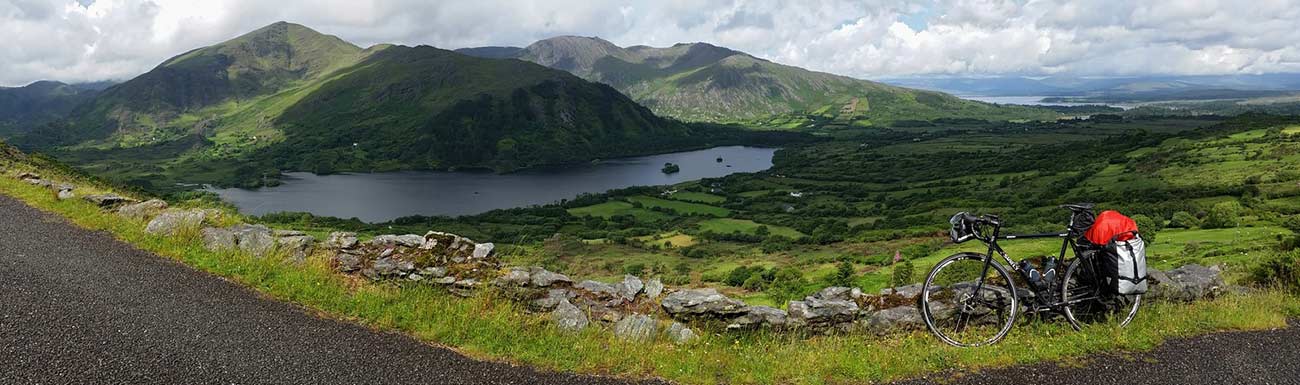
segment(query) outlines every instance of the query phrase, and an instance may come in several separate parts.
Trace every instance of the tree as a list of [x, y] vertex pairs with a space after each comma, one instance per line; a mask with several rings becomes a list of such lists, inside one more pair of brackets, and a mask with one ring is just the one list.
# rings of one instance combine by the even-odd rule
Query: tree
[[1213, 229], [1234, 227], [1237, 225], [1239, 213], [1239, 205], [1235, 202], [1228, 201], [1215, 204], [1211, 209], [1204, 220], [1202, 227], [1208, 229]]
[[909, 261], [906, 260], [895, 264], [892, 276], [892, 287], [896, 288], [902, 286], [904, 286], [911, 283], [914, 270], [913, 264]]
[[1199, 226], [1199, 220], [1193, 215], [1185, 211], [1179, 211], [1174, 213], [1168, 226], [1171, 228], [1181, 228], [1190, 229]]
[[1282, 221], [1283, 227], [1286, 228], [1296, 234], [1300, 234], [1300, 215], [1293, 215], [1286, 218]]
[[772, 253], [791, 250], [793, 247], [792, 241], [786, 237], [778, 235], [772, 235], [763, 240], [760, 244], [761, 250], [765, 253]]
[[677, 274], [682, 275], [688, 275], [692, 270], [690, 266], [685, 262], [680, 262], [674, 266], [674, 270]]
[[1155, 243], [1156, 241], [1157, 234], [1163, 227], [1159, 225], [1158, 221], [1146, 215], [1139, 214], [1132, 217], [1138, 228], [1142, 239], [1147, 243]]
[[845, 287], [852, 286], [855, 270], [852, 263], [848, 260], [844, 260], [838, 264], [837, 268], [834, 274], [831, 275], [829, 283], [833, 286], [840, 286]]
[[644, 272], [646, 267], [644, 263], [635, 263], [628, 265], [624, 266], [624, 273], [635, 276], [641, 276]]
[[801, 271], [796, 268], [790, 267], [786, 267], [781, 269], [775, 273], [773, 280], [767, 291], [770, 298], [779, 303], [782, 303], [797, 298], [803, 295], [808, 284]]
[[741, 287], [744, 283], [751, 275], [752, 271], [746, 266], [738, 266], [732, 270], [724, 280], [724, 283], [730, 286], [737, 287]]

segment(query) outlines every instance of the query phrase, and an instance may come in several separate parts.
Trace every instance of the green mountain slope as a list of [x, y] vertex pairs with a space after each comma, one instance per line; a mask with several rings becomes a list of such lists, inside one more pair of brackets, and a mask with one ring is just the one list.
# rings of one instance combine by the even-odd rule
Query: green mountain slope
[[100, 90], [95, 87], [85, 87], [77, 85], [70, 85], [53, 81], [39, 81], [22, 87], [0, 87], [0, 138], [23, 134], [33, 127], [54, 121], [69, 113], [78, 105], [93, 98]]
[[288, 110], [277, 120], [287, 139], [272, 150], [279, 163], [321, 172], [349, 169], [408, 167], [440, 168], [459, 167], [489, 167], [500, 170], [578, 161], [673, 147], [690, 132], [682, 125], [659, 118], [608, 86], [588, 82], [570, 74], [521, 61], [476, 58], [426, 46], [414, 47], [396, 46], [375, 54], [322, 86]]
[[483, 59], [434, 48], [381, 45], [363, 49], [299, 25], [279, 22], [224, 43], [191, 51], [168, 60], [149, 72], [110, 89], [72, 113], [70, 119], [45, 126], [19, 139], [22, 147], [43, 150], [95, 174], [147, 188], [167, 188], [176, 182], [251, 185], [271, 182], [282, 171], [383, 171], [405, 169], [479, 168], [506, 171], [529, 167], [699, 147], [736, 130], [699, 129], [659, 117], [607, 85], [587, 81], [566, 72], [519, 60]]
[[209, 127], [213, 118], [222, 115], [203, 109], [231, 103], [228, 109], [319, 78], [323, 75], [354, 63], [365, 55], [363, 50], [336, 37], [322, 34], [297, 24], [278, 22], [223, 43], [193, 50], [167, 60], [149, 72], [106, 90], [92, 102], [75, 111], [69, 127], [54, 127], [58, 132], [37, 133], [22, 141], [32, 147], [75, 144], [88, 140], [108, 140], [116, 143], [135, 144], [167, 141]]
[[[586, 79], [609, 84], [660, 114], [693, 121], [732, 122], [790, 128], [812, 125], [881, 125], [903, 120], [931, 120], [941, 118], [1021, 119], [1048, 119], [1056, 117], [1052, 112], [1033, 108], [1000, 106], [965, 100], [943, 93], [910, 89], [774, 63], [737, 51], [704, 43], [680, 44], [663, 48], [636, 46], [625, 48], [595, 37], [562, 36], [537, 42], [515, 53], [517, 58], [568, 71]], [[465, 49], [463, 53], [499, 56], [509, 55], [510, 50]]]

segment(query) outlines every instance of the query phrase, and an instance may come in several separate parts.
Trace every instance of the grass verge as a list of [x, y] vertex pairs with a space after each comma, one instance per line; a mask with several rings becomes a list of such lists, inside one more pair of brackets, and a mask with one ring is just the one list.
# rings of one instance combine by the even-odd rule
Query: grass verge
[[66, 217], [73, 223], [86, 229], [107, 231], [127, 243], [251, 287], [273, 298], [302, 305], [327, 315], [382, 329], [397, 330], [431, 343], [452, 347], [472, 357], [506, 361], [554, 370], [636, 377], [657, 377], [685, 384], [735, 383], [740, 384], [835, 384], [898, 379], [942, 370], [969, 370], [1049, 360], [1064, 360], [1100, 352], [1149, 349], [1167, 338], [1224, 330], [1246, 330], [1285, 327], [1286, 317], [1298, 314], [1297, 298], [1274, 291], [1227, 297], [1194, 304], [1157, 304], [1146, 306], [1131, 327], [1119, 331], [1103, 323], [1075, 333], [1061, 322], [1027, 322], [1019, 325], [1001, 345], [979, 349], [949, 348], [923, 332], [878, 336], [859, 334], [810, 337], [759, 332], [751, 333], [704, 334], [696, 343], [679, 347], [661, 338], [651, 342], [622, 342], [603, 331], [591, 330], [576, 335], [554, 330], [544, 316], [527, 314], [508, 301], [485, 294], [464, 300], [428, 286], [363, 283], [332, 273], [323, 255], [312, 256], [306, 264], [290, 264], [276, 258], [255, 259], [244, 255], [205, 251], [195, 233], [174, 237], [158, 237], [143, 233], [144, 222], [124, 219], [104, 212], [81, 200], [58, 201], [48, 190], [25, 184], [6, 175], [0, 179], [0, 194], [11, 195], [43, 210]]

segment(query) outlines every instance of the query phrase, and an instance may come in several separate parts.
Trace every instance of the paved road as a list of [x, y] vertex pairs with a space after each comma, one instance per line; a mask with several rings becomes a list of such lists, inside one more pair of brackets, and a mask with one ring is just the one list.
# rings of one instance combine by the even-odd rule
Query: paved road
[[1067, 367], [1054, 363], [1049, 363], [993, 370], [956, 376], [944, 375], [902, 382], [896, 384], [993, 385], [1037, 384], [1106, 385], [1165, 385], [1254, 384], [1265, 385], [1300, 384], [1300, 326], [1292, 322], [1291, 327], [1277, 330], [1221, 333], [1169, 340], [1152, 351], [1140, 354], [1090, 357], [1079, 366]]
[[378, 332], [352, 324], [314, 317], [294, 306], [262, 298], [253, 291], [124, 244], [107, 235], [76, 228], [61, 219], [40, 212], [9, 197], [0, 195], [0, 384], [516, 384], [616, 384], [624, 382], [609, 379], [537, 372], [531, 369], [472, 360], [447, 349], [433, 347], [403, 335]]

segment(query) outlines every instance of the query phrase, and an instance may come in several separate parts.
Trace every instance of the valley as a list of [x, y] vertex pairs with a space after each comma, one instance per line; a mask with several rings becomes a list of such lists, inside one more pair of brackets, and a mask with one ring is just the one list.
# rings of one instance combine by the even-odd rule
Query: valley
[[[1227, 383], [1288, 377], [1294, 346], [1267, 338], [1290, 335], [1300, 313], [1300, 73], [1293, 36], [1300, 6], [1269, 3], [1246, 9], [1107, 3], [1103, 12], [1072, 4], [786, 2], [565, 4], [528, 1], [462, 4], [457, 1], [245, 4], [83, 0], [62, 4], [0, 2], [0, 31], [13, 36], [0, 59], [0, 236], [0, 304], [0, 382], [443, 383], [857, 384], [1015, 381], [1163, 383], [1212, 374]], [[1125, 370], [1179, 372], [1179, 376], [1125, 377]], [[1254, 353], [1205, 365], [1246, 344]]]

